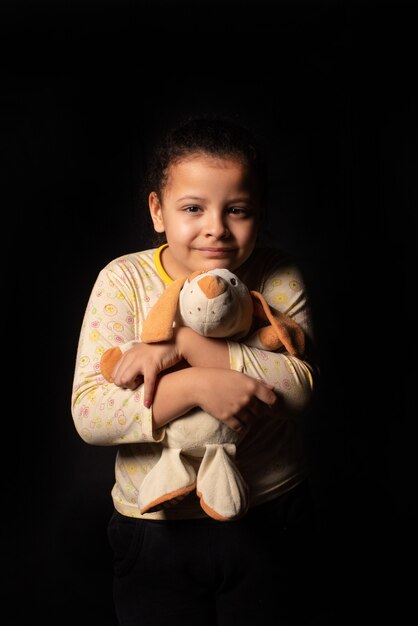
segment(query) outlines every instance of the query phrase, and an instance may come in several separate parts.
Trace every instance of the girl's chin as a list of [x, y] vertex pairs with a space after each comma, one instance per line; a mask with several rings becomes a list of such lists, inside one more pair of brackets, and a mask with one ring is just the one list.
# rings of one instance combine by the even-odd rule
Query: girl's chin
[[221, 269], [227, 269], [233, 272], [236, 265], [229, 259], [224, 258], [216, 259], [210, 258], [212, 259], [202, 259], [202, 269], [208, 270]]

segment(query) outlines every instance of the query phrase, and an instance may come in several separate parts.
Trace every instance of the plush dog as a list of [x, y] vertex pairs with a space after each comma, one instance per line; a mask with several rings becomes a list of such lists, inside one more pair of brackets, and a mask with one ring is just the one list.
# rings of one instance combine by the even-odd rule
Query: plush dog
[[[141, 340], [147, 343], [167, 341], [172, 337], [174, 326], [187, 325], [203, 336], [242, 340], [248, 345], [270, 350], [287, 350], [291, 355], [302, 356], [304, 352], [305, 336], [300, 326], [288, 316], [279, 312], [273, 314], [264, 298], [259, 292], [249, 291], [245, 284], [233, 273], [225, 269], [196, 272], [189, 277], [179, 278], [169, 285], [149, 313], [143, 324]], [[225, 521], [237, 519], [245, 513], [249, 504], [249, 489], [235, 462], [237, 446], [243, 435], [229, 428], [223, 423], [200, 409], [195, 409], [184, 417], [176, 419], [165, 427], [161, 458], [145, 477], [140, 489], [139, 502], [141, 513], [156, 511], [175, 504], [194, 490], [200, 499], [200, 503], [206, 514], [218, 520]], [[104, 353], [101, 360], [101, 371], [106, 380], [111, 381], [111, 373], [122, 353], [120, 348], [111, 348]], [[254, 331], [256, 318], [265, 325]]]

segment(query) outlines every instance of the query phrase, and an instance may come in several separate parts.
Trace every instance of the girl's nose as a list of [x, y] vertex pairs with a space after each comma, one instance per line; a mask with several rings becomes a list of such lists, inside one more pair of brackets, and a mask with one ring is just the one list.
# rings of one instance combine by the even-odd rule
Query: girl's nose
[[223, 219], [223, 217], [219, 216], [212, 216], [208, 218], [206, 226], [207, 234], [217, 239], [225, 238], [229, 236], [229, 231]]

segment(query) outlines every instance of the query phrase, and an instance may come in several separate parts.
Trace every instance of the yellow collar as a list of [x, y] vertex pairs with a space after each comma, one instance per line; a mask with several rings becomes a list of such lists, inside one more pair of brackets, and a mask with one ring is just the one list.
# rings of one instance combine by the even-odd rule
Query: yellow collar
[[157, 248], [154, 254], [154, 261], [156, 269], [158, 274], [165, 284], [169, 284], [173, 283], [173, 279], [168, 275], [164, 268], [162, 264], [161, 257], [162, 252], [167, 246], [168, 248], [168, 243], [166, 243]]

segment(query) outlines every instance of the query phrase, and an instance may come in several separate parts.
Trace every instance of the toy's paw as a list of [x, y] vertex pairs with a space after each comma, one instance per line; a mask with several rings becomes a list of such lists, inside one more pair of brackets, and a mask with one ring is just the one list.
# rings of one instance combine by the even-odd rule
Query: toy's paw
[[157, 463], [148, 473], [141, 484], [139, 498], [139, 506], [141, 513], [155, 512], [175, 505], [186, 497], [196, 486], [196, 474], [194, 468], [185, 458], [181, 457], [181, 450], [175, 449], [163, 448], [163, 452], [161, 457]]
[[231, 521], [243, 516], [248, 509], [249, 493], [248, 487], [237, 467], [234, 460], [235, 448], [234, 444], [208, 444], [206, 449], [204, 457], [198, 471], [196, 491], [203, 509], [209, 516], [219, 521]]
[[109, 382], [113, 382], [111, 375], [117, 363], [120, 359], [122, 355], [122, 352], [119, 347], [114, 347], [105, 351], [101, 358], [100, 364], [100, 368], [101, 372], [105, 379]]
[[261, 328], [258, 332], [260, 342], [264, 349], [272, 351], [275, 351], [281, 348], [283, 348], [283, 344], [281, 340], [277, 337], [277, 332], [270, 326]]

